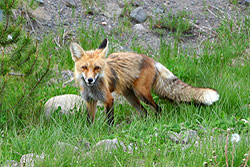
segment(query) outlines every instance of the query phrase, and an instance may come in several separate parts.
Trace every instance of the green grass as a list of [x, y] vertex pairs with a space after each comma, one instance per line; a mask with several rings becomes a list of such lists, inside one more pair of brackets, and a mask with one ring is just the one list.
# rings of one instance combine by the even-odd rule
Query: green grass
[[185, 11], [179, 11], [175, 14], [174, 15], [172, 11], [171, 12], [160, 14], [158, 15], [156, 19], [152, 20], [151, 18], [150, 26], [152, 30], [161, 35], [168, 33], [173, 33], [174, 36], [178, 38], [181, 36], [191, 34], [192, 28], [192, 26], [190, 22], [191, 20], [190, 15], [191, 14]]
[[[89, 125], [86, 120], [86, 110], [78, 111], [75, 115], [65, 116], [54, 113], [50, 119], [46, 121], [42, 109], [28, 112], [24, 110], [25, 118], [16, 121], [15, 113], [11, 113], [6, 117], [1, 117], [0, 138], [0, 164], [8, 160], [14, 160], [19, 161], [22, 155], [30, 153], [40, 154], [45, 153], [45, 161], [38, 162], [37, 166], [186, 166], [195, 167], [202, 166], [204, 162], [208, 162], [209, 166], [213, 165], [208, 161], [213, 158], [213, 151], [215, 151], [218, 166], [226, 166], [225, 149], [227, 129], [232, 128], [231, 133], [239, 133], [242, 139], [235, 144], [234, 159], [235, 166], [239, 166], [250, 147], [249, 138], [250, 125], [244, 123], [241, 119], [250, 120], [249, 104], [250, 80], [250, 66], [249, 61], [245, 61], [245, 65], [232, 65], [232, 61], [238, 58], [247, 59], [249, 55], [249, 35], [250, 26], [248, 17], [237, 21], [243, 25], [240, 30], [230, 26], [230, 22], [222, 22], [217, 31], [216, 43], [209, 40], [202, 43], [201, 48], [202, 52], [182, 50], [179, 46], [181, 41], [177, 40], [172, 45], [162, 41], [160, 49], [154, 52], [155, 59], [163, 64], [182, 80], [194, 86], [216, 88], [220, 94], [220, 100], [211, 106], [197, 106], [193, 104], [177, 104], [160, 100], [155, 94], [154, 98], [163, 110], [160, 117], [156, 118], [151, 110], [148, 117], [144, 119], [139, 117], [133, 108], [127, 104], [115, 104], [115, 123], [113, 127], [108, 126], [105, 119], [105, 115], [102, 111], [104, 107], [99, 107], [94, 124]], [[85, 139], [90, 142], [92, 146], [100, 140], [117, 138], [127, 145], [133, 143], [137, 148], [132, 154], [125, 152], [120, 148], [112, 152], [98, 151], [80, 151], [80, 153], [74, 153], [70, 150], [62, 151], [54, 144], [58, 141], [65, 142], [81, 148], [79, 141]], [[66, 69], [73, 69], [73, 62], [68, 48], [70, 40], [63, 48], [55, 49], [56, 45], [52, 41], [50, 35], [40, 44], [39, 53], [41, 59], [46, 58], [51, 54], [51, 64], [60, 71]], [[95, 30], [84, 26], [79, 29], [77, 39], [85, 50], [97, 48], [103, 38], [108, 37], [110, 41], [110, 52], [114, 52], [114, 44], [119, 43], [119, 39], [107, 36], [102, 30]], [[36, 92], [37, 96], [33, 105], [35, 109], [39, 108], [51, 97], [62, 94], [79, 94], [78, 89], [69, 85], [63, 88], [61, 83], [40, 87]], [[191, 129], [196, 130], [200, 139], [196, 143], [190, 143], [189, 148], [183, 149], [185, 145], [172, 142], [169, 138], [169, 131], [179, 132]], [[229, 141], [228, 148], [228, 155], [229, 165], [232, 161], [233, 144]], [[142, 53], [148, 53], [139, 46], [133, 46], [134, 51]], [[56, 74], [55, 70], [51, 70], [50, 77]], [[215, 127], [220, 128], [213, 132]], [[211, 135], [214, 139], [210, 140]], [[35, 104], [38, 100], [39, 104]]]

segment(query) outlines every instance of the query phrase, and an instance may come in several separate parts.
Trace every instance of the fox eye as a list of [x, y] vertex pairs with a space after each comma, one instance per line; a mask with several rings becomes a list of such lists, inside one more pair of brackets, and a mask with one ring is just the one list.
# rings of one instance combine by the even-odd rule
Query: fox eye
[[87, 66], [82, 66], [83, 71], [84, 70], [87, 70]]
[[96, 70], [100, 70], [100, 68], [101, 67], [97, 66], [93, 69]]

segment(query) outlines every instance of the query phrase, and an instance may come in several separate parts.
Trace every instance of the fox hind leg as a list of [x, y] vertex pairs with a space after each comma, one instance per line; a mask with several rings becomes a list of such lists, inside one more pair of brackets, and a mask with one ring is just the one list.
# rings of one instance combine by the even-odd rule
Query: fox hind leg
[[[161, 108], [157, 105], [153, 99], [151, 92], [152, 86], [152, 82], [153, 84], [155, 74], [154, 69], [155, 68], [151, 66], [153, 65], [149, 65], [147, 66], [149, 69], [146, 68], [142, 69], [142, 71], [140, 77], [134, 82], [133, 89], [137, 98], [138, 98], [144, 102], [148, 105], [155, 110], [156, 114], [160, 113], [161, 112]], [[151, 67], [152, 69], [151, 71], [150, 69]]]
[[139, 100], [136, 96], [133, 90], [128, 90], [123, 94], [124, 96], [127, 100], [137, 111], [141, 116], [147, 116], [147, 111], [140, 102]]
[[145, 91], [143, 92], [139, 91], [141, 92], [137, 92], [137, 96], [144, 102], [152, 108], [156, 113], [157, 116], [159, 113], [161, 113], [161, 109], [159, 105], [154, 102], [156, 101], [154, 101], [150, 91]]

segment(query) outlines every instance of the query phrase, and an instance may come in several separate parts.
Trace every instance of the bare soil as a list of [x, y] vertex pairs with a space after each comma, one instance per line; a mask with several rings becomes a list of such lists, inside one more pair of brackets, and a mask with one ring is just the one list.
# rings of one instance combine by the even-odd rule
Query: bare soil
[[[208, 38], [212, 38], [216, 36], [216, 32], [215, 29], [219, 26], [221, 19], [234, 19], [234, 16], [239, 15], [243, 15], [244, 11], [247, 7], [243, 0], [238, 2], [239, 4], [235, 5], [230, 2], [230, 0], [219, 0], [221, 1], [207, 0], [203, 1], [199, 0], [192, 0], [188, 1], [184, 0], [142, 0], [138, 2], [133, 1], [115, 0], [86, 1], [78, 0], [44, 0], [44, 4], [40, 4], [37, 8], [33, 10], [29, 9], [27, 13], [28, 17], [27, 28], [32, 34], [36, 35], [39, 40], [45, 35], [61, 30], [65, 32], [73, 34], [73, 38], [67, 40], [73, 40], [78, 28], [83, 25], [87, 26], [91, 25], [94, 29], [100, 29], [102, 26], [106, 34], [115, 35], [117, 39], [125, 42], [124, 46], [120, 46], [120, 50], [130, 50], [132, 40], [145, 48], [149, 48], [154, 50], [159, 48], [161, 39], [169, 41], [170, 43], [174, 41], [174, 38], [170, 31], [162, 35], [158, 34], [150, 28], [150, 23], [161, 15], [167, 14], [169, 12], [175, 13], [179, 11], [186, 11], [190, 13], [191, 17], [191, 22], [193, 29], [190, 35], [181, 39], [182, 43], [182, 48], [194, 48], [198, 49], [201, 42]], [[144, 9], [148, 16], [146, 21], [139, 24], [129, 18], [128, 6], [133, 9], [140, 6]], [[129, 19], [130, 23], [127, 30], [119, 32], [119, 26], [121, 27], [123, 23], [121, 21], [122, 17], [126, 17]]]

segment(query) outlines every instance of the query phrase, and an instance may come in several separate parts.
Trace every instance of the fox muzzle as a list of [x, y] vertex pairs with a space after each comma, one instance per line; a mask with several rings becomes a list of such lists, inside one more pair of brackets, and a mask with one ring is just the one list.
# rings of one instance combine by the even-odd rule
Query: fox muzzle
[[98, 75], [95, 76], [95, 78], [89, 77], [90, 78], [85, 77], [84, 73], [82, 73], [82, 78], [85, 82], [87, 85], [88, 86], [93, 86], [94, 85], [96, 80], [98, 77]]

